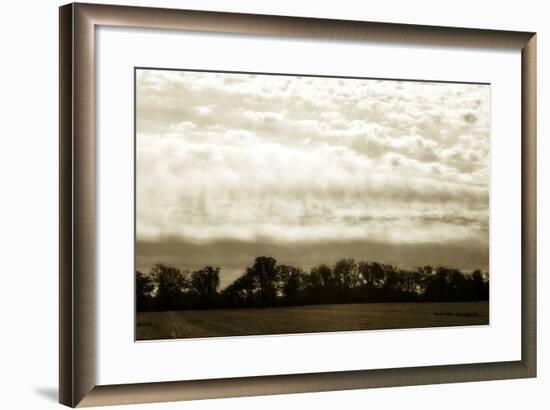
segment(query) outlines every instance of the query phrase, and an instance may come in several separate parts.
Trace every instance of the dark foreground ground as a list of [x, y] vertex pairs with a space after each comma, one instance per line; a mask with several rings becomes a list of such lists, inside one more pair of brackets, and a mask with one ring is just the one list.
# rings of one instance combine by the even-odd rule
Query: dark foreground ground
[[136, 338], [140, 340], [255, 335], [301, 333], [362, 330], [477, 325], [489, 325], [489, 302], [461, 302], [425, 303], [382, 303], [321, 305], [252, 309], [234, 309], [200, 310], [153, 312], [137, 312], [137, 327]]

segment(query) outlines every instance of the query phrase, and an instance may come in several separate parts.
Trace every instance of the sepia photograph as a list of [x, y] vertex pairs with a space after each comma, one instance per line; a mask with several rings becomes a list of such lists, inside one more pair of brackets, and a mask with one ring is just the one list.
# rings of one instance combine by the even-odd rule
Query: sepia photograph
[[135, 68], [135, 340], [151, 340], [488, 325], [489, 321], [489, 225], [491, 84], [238, 72]]

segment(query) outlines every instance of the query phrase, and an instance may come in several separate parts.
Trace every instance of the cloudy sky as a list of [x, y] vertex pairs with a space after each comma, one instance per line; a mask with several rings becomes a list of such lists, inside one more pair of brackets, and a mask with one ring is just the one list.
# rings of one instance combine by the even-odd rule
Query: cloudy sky
[[136, 80], [137, 115], [136, 146], [137, 269], [147, 271], [155, 261], [169, 263], [191, 270], [211, 263], [222, 267], [222, 287], [258, 255], [273, 255], [281, 262], [308, 267], [346, 257], [387, 262], [409, 267], [421, 264], [445, 264], [467, 269], [477, 267], [488, 269], [490, 90], [489, 85], [451, 84], [421, 82], [155, 70], [138, 70]]

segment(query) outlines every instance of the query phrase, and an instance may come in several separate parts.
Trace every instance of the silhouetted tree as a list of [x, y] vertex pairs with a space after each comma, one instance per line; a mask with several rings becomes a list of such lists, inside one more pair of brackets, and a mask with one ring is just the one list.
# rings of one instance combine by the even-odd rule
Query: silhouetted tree
[[424, 298], [426, 300], [433, 301], [437, 301], [444, 300], [446, 296], [447, 280], [447, 269], [442, 267], [438, 267], [433, 273], [426, 277], [425, 285]]
[[367, 288], [376, 288], [380, 287], [384, 280], [385, 273], [383, 267], [380, 263], [374, 262], [370, 263], [364, 262], [359, 263], [359, 271], [362, 277]]
[[246, 273], [239, 277], [222, 292], [222, 296], [225, 305], [233, 307], [242, 307], [246, 306], [251, 307], [256, 305], [259, 286], [257, 281], [251, 268], [247, 268]]
[[339, 299], [345, 299], [351, 296], [352, 290], [359, 285], [359, 273], [357, 267], [357, 265], [353, 259], [340, 259], [335, 264], [332, 271], [336, 282], [336, 289]]
[[336, 277], [334, 276], [332, 268], [326, 264], [322, 264], [312, 268], [309, 277], [305, 280], [309, 287], [309, 293], [310, 297], [315, 299], [313, 303], [333, 303], [336, 299], [336, 293], [338, 285]]
[[154, 283], [152, 278], [148, 275], [142, 273], [136, 270], [136, 280], [135, 284], [136, 296], [136, 307], [137, 311], [146, 311], [152, 309], [152, 294], [154, 290]]
[[479, 269], [472, 272], [470, 279], [470, 294], [472, 300], [487, 300], [489, 297], [489, 286], [488, 281], [485, 281], [482, 273]]
[[220, 268], [218, 267], [206, 266], [206, 267], [192, 273], [190, 283], [190, 292], [194, 299], [197, 307], [211, 307], [216, 305], [218, 297], [219, 276]]
[[320, 272], [316, 269], [312, 269], [308, 274], [304, 275], [304, 290], [302, 298], [302, 304], [313, 304], [318, 303], [322, 300], [323, 290], [323, 283], [322, 278]]
[[155, 300], [157, 308], [163, 310], [172, 310], [185, 307], [184, 293], [189, 287], [189, 281], [186, 274], [179, 269], [159, 263], [154, 266], [151, 271], [151, 275], [156, 282], [157, 288]]
[[299, 303], [299, 295], [302, 290], [302, 282], [304, 273], [301, 269], [286, 265], [277, 265], [277, 275], [279, 283], [279, 291], [286, 305], [293, 305]]
[[428, 265], [411, 270], [401, 269], [393, 265], [374, 262], [356, 262], [352, 259], [340, 259], [332, 267], [324, 264], [311, 268], [309, 272], [290, 265], [277, 265], [275, 258], [267, 256], [256, 257], [252, 266], [247, 267], [244, 273], [219, 293], [220, 267], [206, 266], [190, 274], [174, 267], [157, 263], [148, 275], [136, 271], [136, 306], [138, 311], [154, 309], [167, 310], [196, 308], [247, 307], [265, 307], [312, 304], [382, 302], [433, 301], [456, 301], [489, 300], [489, 276], [476, 269], [470, 274], [466, 274], [457, 269], [441, 266], [435, 268]]
[[259, 301], [262, 306], [272, 306], [275, 304], [277, 293], [276, 281], [277, 277], [276, 260], [272, 257], [261, 256], [256, 258], [254, 264], [247, 272], [247, 274], [252, 276], [257, 279], [260, 288]]

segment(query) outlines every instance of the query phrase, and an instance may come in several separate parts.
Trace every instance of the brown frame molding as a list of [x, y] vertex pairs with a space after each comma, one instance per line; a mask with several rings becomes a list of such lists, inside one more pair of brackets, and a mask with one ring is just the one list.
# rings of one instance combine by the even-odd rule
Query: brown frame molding
[[[441, 27], [295, 17], [85, 4], [70, 4], [60, 7], [59, 41], [60, 49], [60, 118], [60, 265], [59, 402], [72, 407], [122, 404], [351, 389], [536, 377], [536, 83], [536, 33]], [[522, 355], [521, 361], [457, 365], [238, 378], [215, 380], [184, 381], [102, 386], [96, 385], [96, 332], [95, 221], [94, 40], [95, 27], [102, 25], [147, 28], [196, 30], [200, 31], [314, 38], [399, 43], [517, 49], [522, 53]]]

